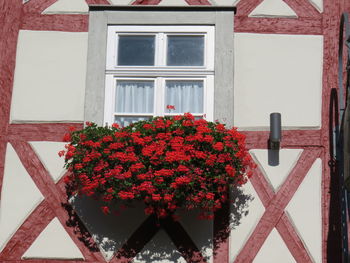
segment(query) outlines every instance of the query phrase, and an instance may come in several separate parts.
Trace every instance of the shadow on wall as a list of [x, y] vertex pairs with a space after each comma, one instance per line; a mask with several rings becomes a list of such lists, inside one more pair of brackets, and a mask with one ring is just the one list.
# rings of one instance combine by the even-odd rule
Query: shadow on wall
[[144, 214], [144, 204], [135, 202], [129, 207], [121, 209], [118, 203], [113, 204], [118, 208], [117, 213], [106, 215], [102, 213], [101, 208], [105, 203], [87, 197], [77, 196], [70, 198], [70, 204], [64, 204], [70, 218], [66, 225], [74, 228], [80, 240], [92, 251], [96, 251], [100, 249], [106, 260], [110, 260], [114, 255], [118, 258], [134, 258], [134, 263], [164, 262], [197, 262], [196, 258], [200, 261], [201, 256], [196, 255], [200, 251], [206, 261], [211, 262], [213, 247], [227, 239], [231, 230], [239, 226], [242, 218], [248, 214], [249, 202], [254, 199], [240, 188], [233, 188], [231, 192], [232, 205], [225, 207], [217, 213], [216, 236], [213, 241], [213, 220], [198, 220], [198, 211], [188, 211], [180, 210], [176, 213], [181, 217], [177, 223], [170, 218], [161, 220]]
[[329, 226], [327, 238], [327, 262], [342, 262], [342, 246], [341, 223], [342, 225], [341, 216], [341, 198], [340, 200], [341, 184], [340, 177], [334, 157], [335, 155], [334, 148], [335, 140], [335, 136], [334, 132], [339, 132], [339, 111], [337, 90], [334, 87], [331, 91], [329, 110], [329, 144], [330, 142], [329, 151], [330, 183], [330, 187], [329, 191], [330, 195], [329, 212], [328, 210], [329, 218]]

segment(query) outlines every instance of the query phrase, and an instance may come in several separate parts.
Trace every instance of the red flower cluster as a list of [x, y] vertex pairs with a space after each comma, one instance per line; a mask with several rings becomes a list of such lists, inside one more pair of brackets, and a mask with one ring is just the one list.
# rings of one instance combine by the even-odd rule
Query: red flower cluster
[[127, 203], [133, 200], [142, 200], [146, 206], [145, 213], [164, 217], [173, 213], [179, 207], [184, 207], [188, 209], [200, 208], [202, 212], [201, 218], [213, 218], [213, 212], [220, 208], [227, 201], [229, 185], [239, 186], [245, 183], [250, 176], [255, 165], [245, 147], [245, 137], [234, 129], [226, 129], [224, 125], [217, 122], [209, 122], [202, 119], [196, 121], [191, 114], [187, 113], [183, 116], [167, 117], [156, 117], [149, 121], [141, 121], [121, 129], [117, 124], [110, 127], [98, 127], [91, 122], [81, 131], [70, 131], [64, 138], [70, 141], [65, 151], [59, 151], [60, 156], [65, 156], [66, 166], [72, 173], [65, 181], [78, 193], [93, 196], [98, 196], [107, 204], [101, 208], [104, 213], [109, 213], [112, 209], [109, 205], [112, 200], [120, 200]]

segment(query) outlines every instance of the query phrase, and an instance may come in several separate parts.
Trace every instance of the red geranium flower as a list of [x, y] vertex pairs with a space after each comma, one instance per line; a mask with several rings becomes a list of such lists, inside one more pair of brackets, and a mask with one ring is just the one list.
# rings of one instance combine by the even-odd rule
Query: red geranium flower
[[[109, 214], [111, 210], [109, 206], [112, 200], [117, 200], [125, 204], [133, 200], [141, 200], [146, 204], [145, 213], [163, 217], [173, 214], [178, 207], [189, 209], [199, 208], [202, 212], [201, 218], [212, 219], [215, 211], [221, 208], [228, 198], [229, 185], [237, 186], [245, 183], [252, 174], [252, 170], [255, 166], [245, 146], [245, 136], [239, 133], [235, 128], [229, 129], [219, 122], [210, 122], [203, 119], [196, 120], [192, 114], [187, 114], [171, 117], [156, 117], [151, 120], [137, 122], [127, 127], [120, 127], [116, 123], [110, 127], [99, 127], [95, 124], [89, 122], [83, 130], [72, 130], [64, 136], [64, 140], [70, 141], [65, 150], [59, 152], [59, 156], [65, 156], [66, 167], [71, 173], [70, 177], [65, 177], [65, 181], [75, 193], [98, 198], [107, 204], [101, 208], [104, 213]], [[176, 108], [172, 105], [168, 105], [167, 109], [172, 110]]]

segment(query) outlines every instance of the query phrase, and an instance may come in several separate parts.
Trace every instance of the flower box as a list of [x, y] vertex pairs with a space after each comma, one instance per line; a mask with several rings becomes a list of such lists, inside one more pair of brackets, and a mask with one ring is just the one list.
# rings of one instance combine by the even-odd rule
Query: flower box
[[94, 196], [104, 201], [105, 205], [101, 208], [104, 213], [111, 213], [115, 208], [110, 205], [112, 200], [120, 200], [126, 204], [134, 200], [141, 200], [146, 204], [145, 214], [155, 214], [160, 218], [173, 214], [179, 206], [189, 210], [197, 208], [201, 209], [201, 218], [211, 219], [215, 211], [221, 208], [228, 199], [229, 186], [238, 186], [244, 184], [251, 175], [254, 164], [245, 147], [245, 136], [239, 133], [235, 128], [226, 129], [224, 125], [218, 122], [209, 122], [203, 119], [196, 120], [191, 114], [187, 114], [171, 117], [156, 117], [148, 121], [141, 121], [126, 127], [119, 127], [116, 123], [109, 127], [99, 127], [95, 124], [89, 122], [84, 129], [76, 131], [72, 130], [64, 136], [64, 140], [70, 143], [59, 154], [65, 157], [66, 167], [72, 173], [65, 178], [66, 182], [75, 193], [88, 196]]

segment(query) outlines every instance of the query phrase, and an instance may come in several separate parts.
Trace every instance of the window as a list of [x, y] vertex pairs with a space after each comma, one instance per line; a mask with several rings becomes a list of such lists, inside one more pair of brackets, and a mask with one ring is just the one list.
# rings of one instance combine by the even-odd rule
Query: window
[[[190, 112], [195, 116], [212, 120], [213, 111], [214, 59], [214, 26], [108, 26], [106, 70], [105, 107], [104, 122], [109, 124], [116, 122], [123, 126], [128, 125], [132, 122], [149, 118], [153, 116], [159, 116], [179, 114]], [[174, 109], [170, 109], [169, 105], [174, 106]]]
[[[85, 120], [94, 122], [101, 125], [117, 122], [125, 126], [132, 122], [157, 116], [175, 115], [186, 112], [190, 112], [199, 118], [203, 117], [209, 120], [217, 120], [224, 121], [229, 125], [233, 125], [233, 21], [234, 7], [194, 6], [183, 7], [149, 6], [90, 6], [89, 36], [86, 91], [85, 96]], [[175, 106], [175, 110], [166, 108], [168, 104]]]

